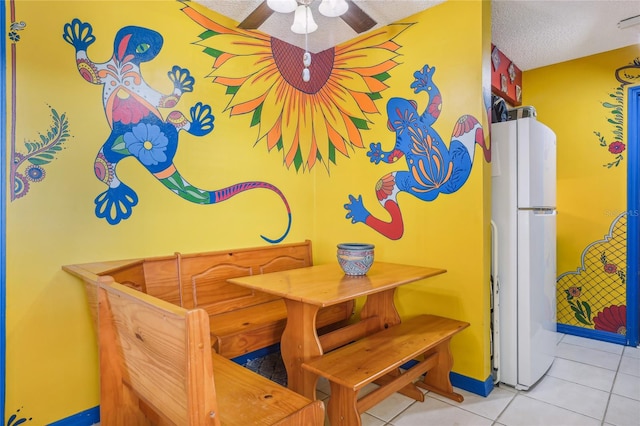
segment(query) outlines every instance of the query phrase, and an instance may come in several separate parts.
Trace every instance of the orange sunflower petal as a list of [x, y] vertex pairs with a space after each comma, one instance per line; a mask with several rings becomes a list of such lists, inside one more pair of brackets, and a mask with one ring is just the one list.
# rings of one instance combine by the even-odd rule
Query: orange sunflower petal
[[[322, 106], [321, 108], [319, 97], [313, 96], [310, 102], [312, 111], [312, 120], [314, 132], [314, 139], [316, 147], [319, 151], [325, 162], [328, 158], [329, 146], [329, 139], [326, 122], [322, 112]], [[314, 156], [317, 156], [317, 152]]]
[[281, 136], [281, 130], [280, 121], [278, 121], [267, 134], [266, 136], [268, 149], [270, 150], [276, 146], [277, 146], [279, 140]]
[[313, 167], [317, 161], [317, 158], [318, 148], [314, 137], [312, 140], [312, 143], [310, 147], [309, 154], [307, 158], [307, 167], [310, 171]]
[[331, 127], [327, 127], [327, 130], [329, 138], [334, 147], [340, 152], [347, 157], [349, 157], [348, 153], [343, 137]]
[[262, 94], [268, 93], [274, 85], [278, 84], [279, 79], [275, 69], [269, 70], [267, 68], [255, 73], [247, 78], [246, 83], [239, 87], [229, 104], [233, 107], [237, 105], [243, 105], [248, 102], [253, 102], [258, 97], [263, 97]]
[[357, 93], [353, 92], [352, 95], [363, 112], [370, 114], [378, 113], [379, 111], [376, 106], [372, 99], [366, 94], [362, 93]]
[[372, 47], [367, 49], [361, 49], [348, 52], [336, 57], [334, 64], [334, 68], [341, 68], [348, 69], [365, 67], [373, 63], [381, 63], [390, 60], [392, 60], [398, 56], [398, 53], [384, 49]]
[[344, 119], [347, 129], [349, 137], [349, 141], [355, 146], [360, 148], [364, 147], [362, 136], [359, 131], [359, 130], [348, 116], [344, 115]]
[[261, 96], [250, 101], [231, 107], [230, 115], [239, 115], [249, 113], [255, 110], [259, 105], [263, 103], [266, 96], [266, 93]]
[[258, 139], [260, 139], [266, 135], [274, 127], [277, 122], [281, 128], [282, 123], [278, 123], [282, 120], [283, 112], [285, 107], [286, 91], [286, 85], [281, 81], [266, 93], [260, 118], [260, 127]]
[[370, 67], [351, 68], [351, 71], [358, 73], [364, 77], [368, 77], [378, 75], [386, 72], [390, 70], [398, 65], [395, 61], [389, 60]]
[[337, 82], [327, 82], [327, 87], [333, 88], [332, 100], [341, 113], [345, 113], [350, 116], [365, 120], [366, 120], [366, 117], [350, 92], [346, 90], [342, 85], [337, 84]]
[[296, 133], [293, 137], [292, 142], [290, 147], [286, 153], [285, 158], [285, 163], [289, 168], [294, 161], [297, 154], [297, 152], [299, 144], [298, 134]]
[[221, 34], [239, 34], [261, 39], [265, 40], [269, 40], [270, 36], [259, 31], [234, 29], [234, 28], [223, 25], [211, 19], [209, 16], [223, 17], [210, 12], [211, 10], [197, 4], [193, 3], [191, 5], [181, 9], [184, 13], [197, 23], [203, 27], [214, 31]]
[[271, 49], [269, 43], [259, 39], [233, 34], [221, 34], [209, 37], [198, 42], [196, 44], [203, 47], [210, 48], [236, 56], [237, 55], [254, 55], [258, 54], [267, 55], [271, 55]]

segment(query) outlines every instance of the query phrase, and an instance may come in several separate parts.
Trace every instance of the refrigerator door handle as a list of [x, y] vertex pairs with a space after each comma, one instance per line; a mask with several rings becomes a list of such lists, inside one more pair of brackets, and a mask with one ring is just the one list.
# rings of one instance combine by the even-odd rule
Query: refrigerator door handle
[[557, 210], [553, 209], [541, 208], [533, 208], [532, 210], [534, 214], [539, 215], [546, 215], [553, 216], [557, 215]]

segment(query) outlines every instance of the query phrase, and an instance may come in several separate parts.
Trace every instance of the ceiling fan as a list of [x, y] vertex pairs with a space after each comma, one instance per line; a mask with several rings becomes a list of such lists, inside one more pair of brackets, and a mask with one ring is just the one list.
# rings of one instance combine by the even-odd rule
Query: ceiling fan
[[[340, 16], [355, 32], [360, 33], [364, 32], [374, 27], [377, 23], [352, 0], [346, 0], [348, 7], [347, 11]], [[261, 25], [273, 14], [274, 10], [267, 4], [267, 0], [259, 4], [248, 16], [237, 26], [242, 29], [257, 29]], [[313, 0], [298, 0], [298, 4], [309, 5]]]

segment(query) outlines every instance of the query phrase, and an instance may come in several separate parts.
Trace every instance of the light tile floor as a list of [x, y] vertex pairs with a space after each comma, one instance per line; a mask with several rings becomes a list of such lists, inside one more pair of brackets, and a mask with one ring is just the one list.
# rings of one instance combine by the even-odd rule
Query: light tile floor
[[[422, 404], [399, 394], [394, 394], [362, 415], [363, 426], [454, 426], [572, 426], [609, 425], [620, 426], [640, 426], [640, 349], [568, 335], [559, 335], [557, 357], [547, 374], [533, 387], [527, 391], [519, 391], [504, 385], [496, 386], [486, 398], [458, 389], [465, 399], [461, 404], [428, 392]], [[327, 381], [320, 381], [318, 387], [318, 397], [324, 400], [328, 399], [329, 387]]]

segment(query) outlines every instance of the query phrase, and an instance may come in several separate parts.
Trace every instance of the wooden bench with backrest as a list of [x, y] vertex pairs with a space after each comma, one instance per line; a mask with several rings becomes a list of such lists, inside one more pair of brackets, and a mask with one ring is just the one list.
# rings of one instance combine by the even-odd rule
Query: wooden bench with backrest
[[[87, 271], [102, 276], [110, 275], [118, 282], [184, 308], [202, 308], [209, 314], [213, 348], [218, 354], [232, 358], [279, 343], [286, 321], [287, 314], [284, 301], [280, 298], [229, 283], [227, 279], [309, 266], [313, 265], [311, 241], [260, 247], [186, 254], [177, 253], [172, 256], [153, 257], [144, 259], [124, 260], [65, 266], [64, 269], [77, 275]], [[347, 323], [353, 312], [354, 302], [347, 302], [339, 305], [323, 308], [318, 314], [317, 323], [320, 333]]]
[[102, 426], [141, 425], [215, 426], [222, 425], [278, 425], [282, 426], [319, 425], [324, 424], [324, 407], [321, 401], [312, 401], [253, 372], [217, 354], [212, 353], [208, 315], [204, 309], [185, 309], [117, 283], [111, 278], [85, 275], [84, 280], [90, 293], [97, 295], [92, 302], [97, 309], [101, 393], [100, 416]]
[[[363, 338], [317, 357], [303, 364], [303, 368], [319, 376], [326, 377], [330, 381], [331, 393], [327, 408], [329, 420], [332, 426], [341, 425], [361, 425], [360, 415], [393, 393], [400, 392], [424, 402], [424, 394], [415, 385], [462, 403], [463, 397], [453, 391], [449, 376], [454, 361], [449, 348], [451, 337], [470, 325], [465, 322], [433, 315], [421, 315]], [[371, 382], [380, 385], [377, 389], [360, 398], [358, 396], [359, 391]], [[423, 359], [405, 371], [401, 371], [400, 367], [420, 357]], [[423, 379], [418, 378], [426, 373]]]

